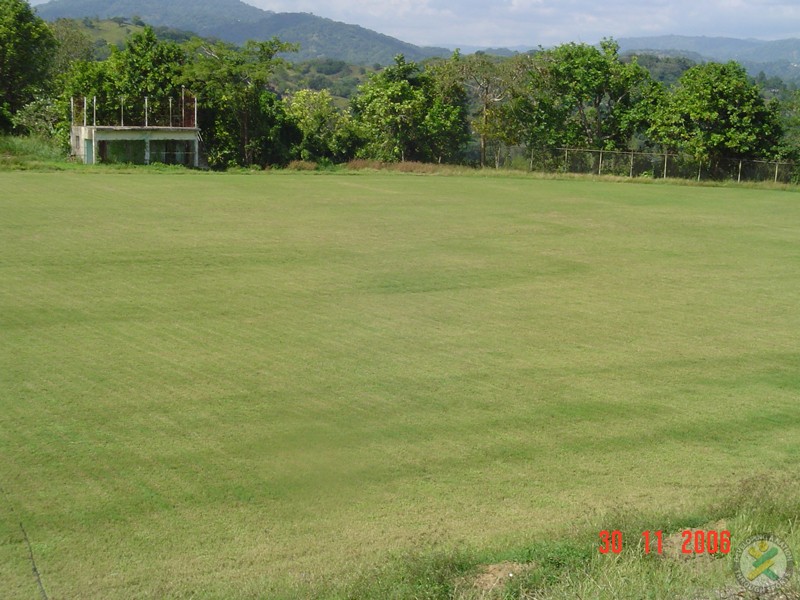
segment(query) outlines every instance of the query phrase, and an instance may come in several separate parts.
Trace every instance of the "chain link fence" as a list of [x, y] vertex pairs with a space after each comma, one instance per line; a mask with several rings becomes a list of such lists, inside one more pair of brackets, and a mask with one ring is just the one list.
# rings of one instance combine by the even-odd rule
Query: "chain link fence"
[[738, 159], [720, 159], [711, 163], [702, 163], [687, 155], [655, 152], [634, 152], [610, 151], [570, 148], [547, 148], [530, 150], [523, 147], [507, 147], [497, 154], [497, 165], [506, 168], [545, 172], [606, 175], [635, 178], [672, 178], [714, 181], [800, 183], [800, 164], [792, 162]]

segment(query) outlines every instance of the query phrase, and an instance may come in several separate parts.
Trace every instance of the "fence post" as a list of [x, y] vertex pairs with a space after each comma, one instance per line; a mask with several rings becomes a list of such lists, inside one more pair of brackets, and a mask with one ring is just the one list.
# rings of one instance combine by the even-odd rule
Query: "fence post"
[[565, 148], [565, 153], [564, 168], [564, 172], [567, 173], [569, 172], [568, 165], [568, 148]]
[[742, 164], [742, 160], [740, 158], [738, 169], [738, 178], [737, 183], [741, 183]]
[[702, 165], [702, 161], [699, 161], [699, 165], [697, 181], [700, 182], [701, 180]]
[[630, 167], [630, 178], [634, 178], [634, 153], [632, 150], [631, 154]]
[[603, 151], [601, 150], [600, 149], [599, 158], [598, 176], [602, 176], [603, 156]]
[[663, 176], [666, 180], [667, 176], [668, 158], [668, 153], [665, 153], [664, 170]]
[[779, 165], [780, 163], [776, 161], [775, 173], [775, 177], [774, 182], [777, 183], [778, 181], [778, 175]]

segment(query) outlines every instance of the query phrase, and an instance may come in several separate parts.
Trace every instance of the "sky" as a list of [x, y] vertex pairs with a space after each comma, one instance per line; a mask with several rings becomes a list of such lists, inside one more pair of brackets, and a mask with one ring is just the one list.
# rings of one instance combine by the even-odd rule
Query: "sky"
[[770, 40], [800, 37], [800, 0], [546, 0], [244, 0], [249, 4], [277, 12], [306, 12], [344, 22], [360, 25], [414, 44], [452, 47], [485, 46], [509, 47], [518, 46], [548, 46], [568, 42], [596, 43], [604, 37], [634, 37], [672, 34], [716, 36]]

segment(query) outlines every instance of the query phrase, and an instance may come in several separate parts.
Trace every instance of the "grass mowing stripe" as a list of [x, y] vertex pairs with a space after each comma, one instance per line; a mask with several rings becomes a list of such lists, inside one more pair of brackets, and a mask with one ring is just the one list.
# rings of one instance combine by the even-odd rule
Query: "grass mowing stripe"
[[[692, 506], [713, 499], [720, 485], [753, 473], [782, 469], [798, 457], [798, 423], [792, 409], [798, 388], [796, 348], [799, 244], [796, 196], [787, 192], [468, 177], [421, 177], [383, 174], [271, 175], [14, 173], [1, 175], [14, 194], [0, 199], [0, 329], [1, 478], [15, 502], [25, 498], [25, 521], [52, 594], [70, 597], [216, 597], [303, 594], [326, 580], [344, 581], [395, 550], [433, 543], [491, 549], [545, 539], [608, 507]], [[5, 545], [0, 562], [18, 566], [8, 577], [18, 588], [26, 584], [12, 545]]]

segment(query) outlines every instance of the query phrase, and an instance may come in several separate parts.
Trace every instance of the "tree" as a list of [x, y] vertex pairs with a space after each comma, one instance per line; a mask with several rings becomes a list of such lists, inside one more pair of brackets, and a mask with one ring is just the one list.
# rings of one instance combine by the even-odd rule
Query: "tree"
[[180, 79], [186, 55], [176, 43], [159, 41], [151, 27], [147, 26], [140, 32], [136, 33], [130, 37], [123, 52], [113, 50], [109, 60], [109, 68], [114, 78], [114, 88], [117, 93], [128, 97], [143, 96], [154, 98], [173, 96], [180, 87]]
[[75, 20], [62, 18], [55, 21], [50, 25], [57, 44], [57, 48], [52, 65], [53, 79], [63, 78], [69, 71], [74, 63], [81, 61], [90, 61], [93, 56], [93, 48], [92, 41]]
[[424, 126], [427, 133], [430, 158], [439, 163], [456, 160], [460, 158], [470, 138], [468, 118], [468, 101], [467, 92], [459, 75], [457, 65], [459, 55], [457, 51], [452, 58], [432, 64], [427, 70], [432, 82], [432, 101], [425, 118]]
[[183, 81], [200, 96], [205, 141], [207, 145], [210, 165], [217, 166], [283, 163], [291, 159], [289, 148], [299, 141], [301, 133], [286, 114], [284, 105], [270, 88], [270, 80], [279, 60], [276, 54], [296, 50], [296, 46], [274, 39], [262, 42], [249, 41], [241, 48], [221, 42], [212, 43], [202, 40], [195, 40], [189, 46], [189, 59]]
[[145, 109], [144, 98], [147, 96], [149, 121], [166, 124], [169, 99], [180, 96], [182, 71], [187, 58], [184, 51], [174, 43], [158, 41], [152, 28], [146, 26], [144, 30], [133, 35], [123, 50], [113, 49], [110, 57], [105, 61], [100, 62], [81, 60], [74, 62], [63, 84], [65, 100], [84, 97], [97, 100], [96, 110], [99, 123], [109, 124], [121, 122], [123, 109], [126, 123], [145, 125]]
[[656, 86], [646, 70], [635, 62], [625, 63], [620, 60], [618, 43], [613, 40], [602, 40], [600, 49], [584, 44], [565, 44], [539, 54], [537, 58], [542, 67], [542, 85], [556, 97], [565, 110], [564, 143], [600, 149], [625, 149], [629, 147], [633, 136], [636, 132], [645, 129], [644, 113], [640, 108], [654, 92]]
[[22, 0], [0, 0], [0, 131], [10, 131], [12, 127], [12, 115], [33, 99], [46, 84], [56, 47], [56, 42], [50, 29], [44, 21], [36, 15], [28, 3]]
[[517, 58], [519, 75], [514, 79], [514, 84], [511, 89], [510, 110], [521, 142], [532, 152], [538, 149], [572, 145], [576, 143], [565, 125], [569, 120], [573, 107], [566, 97], [555, 92], [549, 67], [550, 61], [538, 55], [522, 55]]
[[502, 132], [508, 132], [507, 123], [497, 121], [509, 115], [507, 111], [499, 108], [509, 97], [512, 79], [508, 61], [491, 57], [479, 51], [463, 60], [458, 53], [452, 58], [468, 91], [477, 102], [477, 111], [472, 121], [472, 129], [479, 135], [480, 159], [481, 168], [486, 165], [487, 146], [491, 140], [496, 138]]
[[362, 153], [366, 157], [387, 161], [397, 161], [414, 160], [420, 158], [419, 141], [423, 137], [422, 126], [425, 115], [426, 102], [425, 91], [426, 82], [417, 64], [406, 62], [404, 56], [398, 55], [395, 59], [395, 65], [388, 67], [373, 77], [366, 83], [359, 87], [359, 93], [352, 99], [352, 107], [355, 118], [360, 125], [367, 141]]
[[785, 98], [780, 103], [780, 120], [783, 136], [780, 145], [777, 149], [777, 156], [781, 158], [788, 158], [796, 160], [800, 155], [800, 92], [795, 91], [790, 94], [787, 93]]
[[402, 54], [395, 57], [395, 64], [372, 76], [367, 83], [359, 87], [359, 93], [352, 99], [352, 108], [355, 119], [365, 139], [365, 143], [359, 153], [365, 157], [388, 161], [418, 160], [423, 161], [442, 160], [458, 153], [465, 143], [465, 115], [463, 91], [443, 80], [438, 81], [429, 73], [422, 71], [416, 63], [406, 62]]
[[713, 164], [723, 157], [740, 158], [771, 157], [776, 151], [781, 135], [777, 103], [765, 103], [757, 87], [749, 82], [744, 68], [733, 61], [726, 64], [712, 63], [695, 66], [684, 73], [675, 89], [663, 99], [656, 113], [650, 133], [668, 149], [686, 151], [699, 161]]
[[329, 91], [299, 90], [288, 101], [288, 114], [292, 118], [302, 134], [302, 140], [293, 151], [303, 160], [343, 160], [350, 157], [353, 147], [352, 124], [350, 114], [337, 108]]

